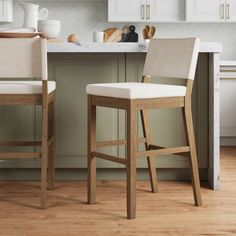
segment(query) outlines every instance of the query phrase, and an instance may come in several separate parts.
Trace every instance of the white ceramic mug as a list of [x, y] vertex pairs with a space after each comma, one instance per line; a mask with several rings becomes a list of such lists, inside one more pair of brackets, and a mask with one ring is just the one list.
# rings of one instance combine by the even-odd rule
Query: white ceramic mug
[[101, 31], [102, 32], [94, 32], [93, 35], [93, 42], [101, 43], [105, 41], [106, 41], [107, 37], [107, 34], [105, 32]]

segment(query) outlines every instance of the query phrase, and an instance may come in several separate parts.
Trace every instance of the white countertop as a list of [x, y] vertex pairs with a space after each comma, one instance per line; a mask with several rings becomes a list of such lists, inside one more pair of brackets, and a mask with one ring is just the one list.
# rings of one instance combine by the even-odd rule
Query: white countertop
[[[82, 43], [79, 45], [71, 43], [60, 43], [56, 42], [56, 43], [52, 42], [54, 43], [48, 43], [48, 52], [51, 53], [135, 53], [146, 52], [147, 50], [148, 44], [146, 43], [86, 43]], [[222, 45], [218, 43], [212, 42], [207, 42], [205, 43], [201, 43], [200, 48], [200, 52], [213, 53], [222, 52]]]

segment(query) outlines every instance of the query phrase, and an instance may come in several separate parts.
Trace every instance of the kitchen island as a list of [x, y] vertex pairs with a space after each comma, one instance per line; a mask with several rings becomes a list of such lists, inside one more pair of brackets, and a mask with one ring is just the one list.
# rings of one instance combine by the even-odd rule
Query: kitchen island
[[[85, 88], [88, 83], [121, 82], [132, 82], [141, 81], [145, 55], [148, 45], [144, 43], [82, 43], [78, 45], [66, 43], [49, 43], [48, 48], [49, 72], [49, 79], [55, 80], [57, 84], [56, 101], [56, 164], [59, 179], [86, 179], [87, 119], [86, 107], [87, 103]], [[209, 186], [215, 189], [219, 189], [219, 70], [219, 55], [223, 47], [217, 43], [202, 43], [201, 45], [193, 96], [193, 114], [198, 157], [201, 179], [209, 181]], [[183, 128], [181, 124], [182, 116], [181, 110], [175, 109], [160, 110], [151, 112], [151, 125], [153, 132], [153, 142], [161, 146], [173, 146], [182, 145], [185, 141]], [[24, 112], [8, 107], [0, 108], [2, 123], [8, 121], [8, 125], [3, 126], [2, 138], [7, 138], [13, 136], [14, 131], [24, 138], [40, 139], [40, 123], [38, 118], [41, 114], [39, 108], [26, 107]], [[98, 114], [97, 139], [100, 141], [104, 140], [123, 139], [125, 134], [124, 112], [110, 109], [98, 108]], [[157, 157], [158, 178], [163, 179], [189, 179], [188, 161], [185, 157], [169, 155]], [[7, 168], [10, 172], [2, 172], [0, 178], [7, 178], [10, 174], [19, 172], [23, 175], [24, 171], [31, 171], [31, 176], [38, 177], [36, 173], [39, 162], [27, 160], [22, 163], [12, 161], [0, 163], [2, 168]], [[102, 160], [98, 160], [98, 178], [105, 179], [124, 179], [125, 175], [121, 165]], [[138, 178], [143, 179], [148, 177], [146, 168], [147, 164], [145, 160], [138, 160]], [[113, 155], [124, 156], [125, 148], [121, 146], [111, 148], [104, 151]], [[173, 83], [170, 79], [158, 79], [154, 78], [152, 82]], [[13, 118], [6, 117], [14, 115], [18, 117], [19, 122], [15, 122]], [[34, 127], [34, 132], [29, 131], [28, 126]], [[138, 135], [142, 136], [140, 125]], [[182, 84], [181, 79], [177, 84]], [[29, 115], [25, 118], [25, 113]]]

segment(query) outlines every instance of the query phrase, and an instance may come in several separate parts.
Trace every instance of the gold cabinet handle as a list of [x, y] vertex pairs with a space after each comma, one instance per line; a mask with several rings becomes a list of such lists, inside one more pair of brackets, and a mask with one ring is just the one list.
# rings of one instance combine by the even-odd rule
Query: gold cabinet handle
[[227, 16], [226, 15], [227, 19], [230, 19], [230, 4], [228, 2], [226, 6], [226, 10]]
[[221, 8], [220, 13], [221, 11], [220, 15], [221, 13], [221, 19], [224, 19], [225, 17], [225, 6], [223, 2], [220, 7]]
[[146, 12], [147, 20], [150, 20], [150, 5], [149, 3], [146, 7]]
[[145, 20], [145, 6], [143, 3], [141, 6], [141, 19], [144, 20]]

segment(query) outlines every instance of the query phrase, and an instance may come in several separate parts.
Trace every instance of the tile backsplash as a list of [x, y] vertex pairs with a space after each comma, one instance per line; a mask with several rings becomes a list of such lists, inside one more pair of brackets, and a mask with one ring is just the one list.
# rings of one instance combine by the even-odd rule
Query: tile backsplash
[[[69, 34], [74, 33], [79, 35], [81, 41], [92, 41], [92, 35], [93, 31], [98, 31], [110, 27], [118, 27], [122, 28], [126, 23], [109, 23], [107, 10], [108, 6], [107, 0], [76, 0], [72, 1], [68, 0], [61, 1], [49, 0], [31, 0], [33, 1], [26, 1], [38, 4], [42, 7], [46, 7], [49, 11], [49, 19], [56, 19], [62, 21], [61, 38], [66, 39]], [[236, 60], [236, 23], [161, 23], [159, 24], [155, 24], [157, 28], [157, 37], [182, 37], [195, 36], [200, 37], [202, 41], [215, 42], [223, 43], [224, 51], [221, 56], [222, 59], [229, 60]], [[22, 26], [23, 20], [23, 11], [19, 4], [20, 0], [14, 1], [14, 22], [5, 24], [0, 22], [0, 29], [2, 28], [17, 27]], [[135, 23], [138, 33], [140, 33], [140, 40], [142, 40], [142, 36], [141, 31], [145, 24]]]

